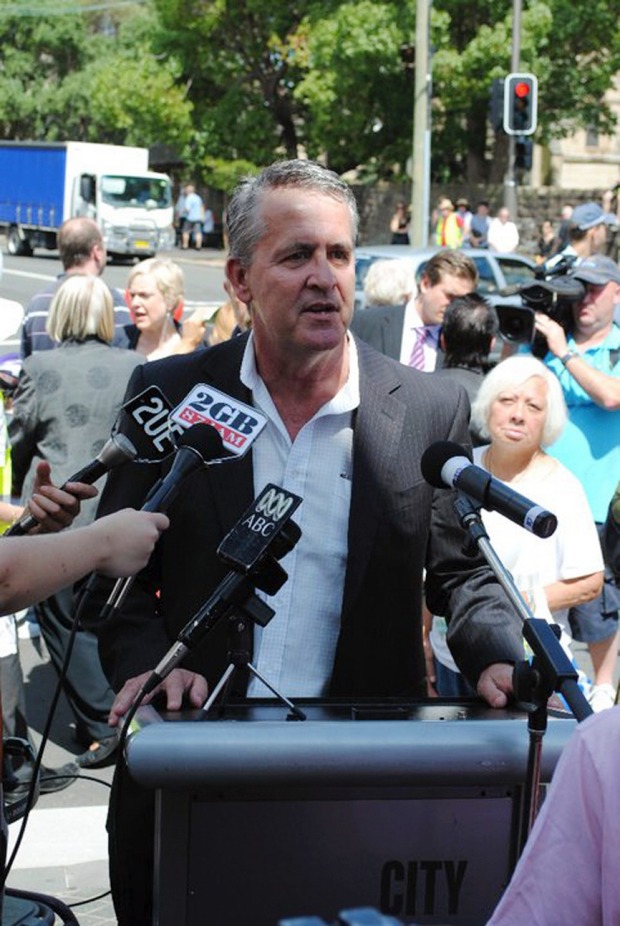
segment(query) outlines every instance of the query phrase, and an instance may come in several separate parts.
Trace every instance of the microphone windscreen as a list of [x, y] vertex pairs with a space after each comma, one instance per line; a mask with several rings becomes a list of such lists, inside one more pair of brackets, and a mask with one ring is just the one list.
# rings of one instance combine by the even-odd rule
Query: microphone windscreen
[[191, 449], [201, 456], [207, 462], [222, 458], [227, 458], [232, 454], [224, 447], [221, 435], [215, 427], [202, 423], [191, 426], [180, 435], [177, 442], [177, 449], [186, 448]]
[[446, 488], [446, 484], [442, 478], [442, 470], [447, 461], [455, 457], [470, 459], [470, 455], [463, 446], [451, 441], [438, 441], [428, 447], [421, 457], [421, 469], [424, 479], [431, 485], [436, 488]]

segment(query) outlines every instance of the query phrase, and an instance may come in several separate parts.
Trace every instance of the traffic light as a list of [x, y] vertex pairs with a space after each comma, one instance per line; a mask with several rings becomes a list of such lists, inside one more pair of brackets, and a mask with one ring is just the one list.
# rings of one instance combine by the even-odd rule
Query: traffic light
[[533, 142], [527, 138], [517, 139], [515, 147], [515, 167], [526, 170], [531, 170], [532, 166]]
[[504, 110], [503, 127], [505, 132], [510, 135], [529, 135], [535, 132], [537, 121], [537, 79], [534, 75], [526, 73], [510, 73], [504, 81]]
[[489, 100], [488, 115], [493, 131], [498, 131], [503, 126], [504, 94], [504, 79], [500, 78], [493, 79], [489, 93]]

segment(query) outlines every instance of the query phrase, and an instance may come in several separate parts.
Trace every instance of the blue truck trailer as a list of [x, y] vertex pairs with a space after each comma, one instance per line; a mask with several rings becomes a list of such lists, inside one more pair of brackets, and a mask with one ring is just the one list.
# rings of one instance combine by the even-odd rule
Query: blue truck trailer
[[5, 233], [8, 253], [30, 255], [35, 248], [55, 249], [57, 230], [66, 218], [83, 215], [94, 219], [100, 227], [110, 257], [148, 257], [174, 246], [172, 183], [167, 175], [148, 171], [148, 149], [143, 148], [76, 142], [58, 142], [0, 141], [0, 231]]

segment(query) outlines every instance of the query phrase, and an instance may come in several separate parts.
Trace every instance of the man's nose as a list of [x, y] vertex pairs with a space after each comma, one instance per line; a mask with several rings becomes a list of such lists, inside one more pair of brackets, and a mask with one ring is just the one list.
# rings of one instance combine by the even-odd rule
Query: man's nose
[[333, 288], [336, 282], [336, 275], [332, 266], [326, 255], [320, 254], [315, 254], [308, 277], [308, 285], [316, 287], [324, 290], [328, 290]]

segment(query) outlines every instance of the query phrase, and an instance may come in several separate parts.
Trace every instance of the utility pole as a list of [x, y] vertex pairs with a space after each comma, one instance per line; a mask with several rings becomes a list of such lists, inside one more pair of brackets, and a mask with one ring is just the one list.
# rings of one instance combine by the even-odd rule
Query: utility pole
[[[504, 181], [504, 206], [509, 210], [511, 218], [514, 222], [517, 217], [517, 191], [515, 173], [516, 140], [514, 135], [510, 135], [508, 141], [508, 159], [507, 170]], [[511, 72], [520, 72], [520, 45], [522, 0], [513, 0], [513, 20], [511, 66]]]
[[410, 237], [413, 246], [422, 247], [427, 245], [429, 234], [430, 192], [431, 122], [431, 109], [432, 81], [429, 44], [430, 34], [430, 9], [432, 0], [417, 0], [416, 8], [415, 59], [414, 101], [414, 123], [412, 157], [412, 191]]

